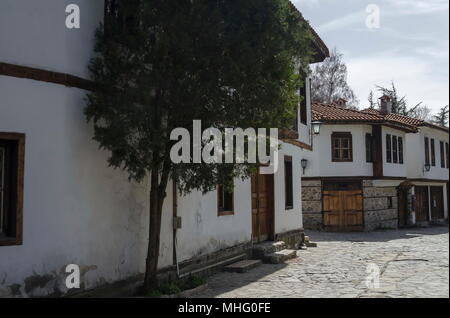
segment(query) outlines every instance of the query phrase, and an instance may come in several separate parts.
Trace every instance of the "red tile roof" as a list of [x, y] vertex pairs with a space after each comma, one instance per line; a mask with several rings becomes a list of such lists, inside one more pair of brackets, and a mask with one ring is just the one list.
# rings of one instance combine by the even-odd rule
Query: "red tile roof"
[[320, 103], [313, 103], [312, 108], [312, 115], [313, 121], [319, 121], [329, 123], [379, 123], [414, 132], [421, 126], [426, 126], [448, 132], [449, 128], [435, 125], [422, 120], [396, 114], [382, 114], [379, 110], [371, 109], [359, 110], [344, 108], [335, 103], [328, 104]]

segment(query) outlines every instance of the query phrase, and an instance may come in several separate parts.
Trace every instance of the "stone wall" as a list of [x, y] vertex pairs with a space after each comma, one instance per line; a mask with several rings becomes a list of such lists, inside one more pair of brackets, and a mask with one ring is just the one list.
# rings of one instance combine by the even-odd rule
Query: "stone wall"
[[[378, 229], [396, 229], [398, 226], [398, 196], [396, 187], [373, 187], [373, 180], [364, 180], [363, 183], [364, 211], [365, 230], [370, 231]], [[392, 206], [389, 206], [390, 202], [390, 197], [392, 200]]]
[[322, 205], [322, 188], [320, 179], [315, 181], [302, 181], [302, 198], [303, 216], [303, 220], [304, 228], [310, 230], [320, 230], [323, 228]]

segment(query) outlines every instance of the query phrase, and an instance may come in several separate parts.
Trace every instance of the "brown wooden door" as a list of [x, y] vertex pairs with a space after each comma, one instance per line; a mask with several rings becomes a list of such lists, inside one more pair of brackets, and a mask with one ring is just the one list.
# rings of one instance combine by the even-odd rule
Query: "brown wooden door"
[[398, 203], [399, 223], [399, 227], [403, 227], [407, 225], [407, 213], [408, 215], [407, 206], [407, 190], [401, 189], [398, 192]]
[[363, 230], [363, 201], [362, 190], [358, 189], [350, 190], [323, 190], [323, 203], [324, 225], [326, 230], [331, 231], [359, 231]]
[[262, 242], [273, 238], [273, 218], [274, 220], [273, 213], [274, 209], [273, 206], [274, 200], [273, 175], [264, 175], [258, 174], [252, 177], [252, 234], [254, 242]]
[[430, 187], [431, 211], [431, 216], [432, 220], [437, 220], [444, 219], [444, 213], [443, 192], [443, 187]]
[[429, 194], [428, 187], [422, 186], [416, 186], [415, 189], [415, 203], [416, 221], [419, 222], [424, 222], [429, 221]]

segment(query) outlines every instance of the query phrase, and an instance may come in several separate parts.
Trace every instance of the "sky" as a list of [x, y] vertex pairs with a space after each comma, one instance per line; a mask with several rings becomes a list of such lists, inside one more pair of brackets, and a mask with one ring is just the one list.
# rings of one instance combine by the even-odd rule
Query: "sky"
[[[405, 96], [411, 106], [421, 102], [431, 108], [433, 113], [449, 103], [449, 0], [291, 0], [332, 51], [334, 47], [344, 55], [344, 60], [348, 68], [348, 82], [360, 100], [360, 109], [368, 106], [368, 95], [372, 89], [376, 97], [380, 97], [380, 93], [376, 91], [376, 85], [389, 86], [393, 80], [400, 95]], [[379, 10], [379, 26], [372, 17]], [[371, 24], [372, 28], [367, 27], [368, 17]]]

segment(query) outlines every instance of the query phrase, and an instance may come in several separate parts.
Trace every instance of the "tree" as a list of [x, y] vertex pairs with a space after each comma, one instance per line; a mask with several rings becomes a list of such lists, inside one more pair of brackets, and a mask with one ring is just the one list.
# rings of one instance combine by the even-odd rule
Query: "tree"
[[377, 102], [374, 101], [374, 95], [372, 90], [371, 90], [368, 97], [369, 105], [369, 109], [375, 109], [377, 106], [378, 105]]
[[447, 106], [442, 107], [438, 113], [432, 117], [432, 122], [439, 126], [448, 127], [449, 123], [449, 105], [445, 105]]
[[312, 100], [318, 102], [327, 103], [331, 103], [341, 99], [347, 100], [347, 105], [351, 107], [357, 107], [359, 102], [354, 93], [347, 82], [347, 67], [343, 60], [343, 54], [339, 53], [336, 48], [331, 53], [329, 58], [315, 67], [312, 72]]
[[184, 195], [197, 188], [205, 192], [214, 190], [218, 183], [231, 187], [233, 177], [247, 178], [256, 170], [255, 165], [219, 164], [174, 164], [170, 158], [170, 151], [175, 142], [169, 139], [174, 128], [184, 127], [192, 133], [194, 119], [201, 120], [204, 128], [215, 127], [219, 129], [226, 127], [256, 128], [289, 127], [294, 117], [299, 101], [297, 90], [301, 83], [297, 72], [300, 62], [306, 66], [311, 55], [309, 47], [310, 35], [305, 22], [292, 8], [288, 0], [255, 0], [237, 1], [181, 0], [177, 1], [155, 0], [107, 0], [105, 26], [98, 29], [96, 37], [95, 56], [91, 61], [90, 70], [97, 89], [88, 95], [85, 113], [88, 121], [94, 124], [94, 138], [102, 148], [109, 151], [108, 165], [127, 171], [130, 179], [140, 182], [148, 176], [151, 186], [149, 192], [149, 237], [144, 284], [146, 290], [155, 287], [159, 251], [162, 209], [169, 180], [173, 180]]
[[408, 102], [405, 96], [400, 97], [393, 81], [390, 88], [381, 86], [377, 86], [378, 91], [383, 95], [388, 95], [391, 99], [391, 111], [392, 113], [414, 118], [422, 120], [428, 120], [432, 110], [421, 102], [413, 106], [409, 106]]

